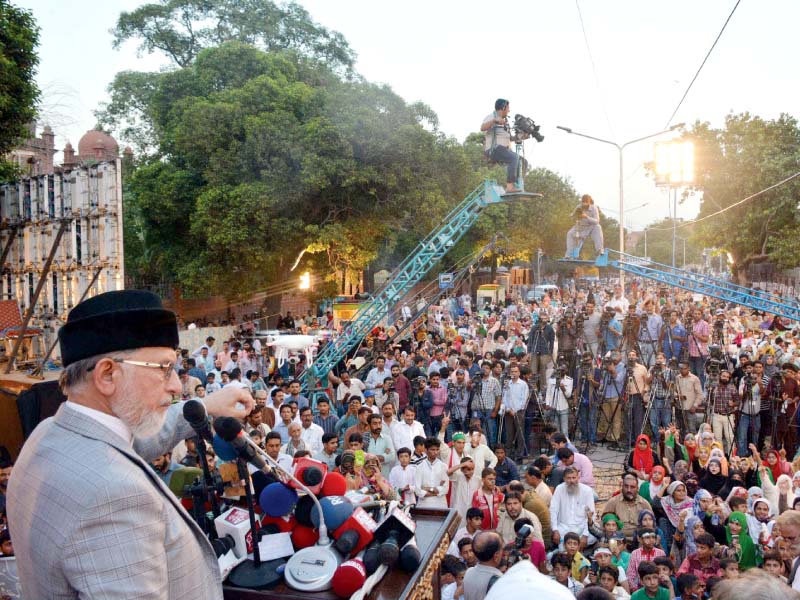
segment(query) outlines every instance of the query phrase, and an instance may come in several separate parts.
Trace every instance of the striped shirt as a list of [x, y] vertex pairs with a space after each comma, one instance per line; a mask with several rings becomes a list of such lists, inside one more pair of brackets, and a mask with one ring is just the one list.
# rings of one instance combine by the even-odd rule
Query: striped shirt
[[487, 379], [482, 379], [479, 381], [480, 385], [480, 393], [475, 395], [473, 407], [474, 410], [490, 411], [494, 409], [496, 398], [502, 395], [500, 385], [498, 381], [495, 377], [491, 376]]

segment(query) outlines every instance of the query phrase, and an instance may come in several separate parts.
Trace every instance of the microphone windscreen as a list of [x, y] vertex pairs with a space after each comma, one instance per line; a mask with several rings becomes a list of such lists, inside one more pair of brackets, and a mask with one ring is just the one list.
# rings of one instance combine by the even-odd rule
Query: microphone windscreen
[[344, 531], [335, 542], [335, 546], [338, 551], [345, 556], [349, 555], [358, 544], [360, 537], [358, 531], [352, 529]]
[[[341, 496], [319, 498], [319, 502], [323, 512], [325, 524], [330, 531], [337, 529], [353, 514], [354, 507], [345, 497]], [[320, 524], [319, 512], [316, 506], [313, 506], [311, 512], [311, 519], [313, 526], [318, 528]]]
[[347, 490], [347, 484], [344, 476], [337, 472], [329, 472], [325, 477], [322, 487], [321, 496], [343, 496]]
[[418, 547], [413, 543], [408, 543], [401, 549], [399, 560], [401, 570], [408, 573], [414, 573], [418, 568], [421, 561], [421, 557]]
[[316, 467], [311, 466], [305, 468], [302, 473], [302, 481], [306, 486], [311, 487], [318, 485], [323, 482], [323, 474], [321, 470]]
[[275, 482], [268, 485], [263, 489], [259, 497], [259, 505], [264, 513], [272, 517], [280, 517], [290, 513], [298, 501], [298, 497], [295, 490], [279, 482]]
[[291, 533], [291, 537], [294, 549], [298, 551], [303, 548], [309, 547], [315, 545], [319, 539], [319, 532], [313, 528], [297, 524]]
[[213, 438], [212, 445], [217, 456], [221, 461], [228, 462], [235, 460], [238, 455], [231, 443], [224, 440], [216, 433]]
[[218, 417], [213, 424], [215, 432], [224, 440], [230, 442], [242, 431], [242, 425], [238, 420], [232, 417]]
[[295, 507], [295, 518], [299, 524], [311, 527], [314, 527], [311, 517], [312, 508], [315, 508], [313, 500], [310, 496], [306, 495], [299, 498], [299, 499]]
[[201, 423], [208, 417], [204, 406], [199, 400], [192, 399], [185, 402], [183, 406], [183, 415], [185, 420], [190, 424], [197, 423]]
[[379, 545], [373, 544], [364, 551], [363, 559], [367, 574], [370, 576], [377, 570], [380, 565], [379, 554]]
[[364, 563], [359, 559], [353, 559], [343, 562], [337, 569], [334, 574], [332, 581], [332, 589], [336, 595], [342, 598], [349, 598], [363, 587], [367, 576], [367, 572]]
[[380, 563], [389, 567], [393, 567], [398, 561], [400, 553], [400, 549], [395, 536], [391, 534], [384, 542], [380, 544], [378, 554]]

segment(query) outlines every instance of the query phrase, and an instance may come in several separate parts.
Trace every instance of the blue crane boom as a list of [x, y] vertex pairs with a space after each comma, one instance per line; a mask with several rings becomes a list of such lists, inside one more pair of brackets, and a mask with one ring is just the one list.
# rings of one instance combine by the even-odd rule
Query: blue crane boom
[[462, 237], [476, 221], [486, 207], [512, 200], [535, 198], [543, 195], [526, 192], [506, 193], [495, 181], [486, 180], [476, 188], [442, 220], [442, 224], [433, 230], [392, 273], [382, 288], [373, 295], [372, 299], [363, 305], [343, 332], [322, 349], [312, 365], [304, 373], [302, 384], [307, 391], [314, 391], [321, 380], [380, 322], [390, 308], [402, 299], [442, 258]]
[[[778, 299], [773, 295], [767, 295], [759, 290], [753, 290], [713, 276], [687, 271], [666, 265], [652, 262], [645, 259], [611, 250], [607, 250], [594, 261], [573, 261], [566, 258], [565, 262], [579, 262], [592, 263], [598, 267], [609, 267], [675, 287], [681, 288], [694, 293], [700, 293], [717, 299], [773, 314], [800, 322], [800, 307], [795, 301]], [[611, 252], [619, 258], [610, 258]]]

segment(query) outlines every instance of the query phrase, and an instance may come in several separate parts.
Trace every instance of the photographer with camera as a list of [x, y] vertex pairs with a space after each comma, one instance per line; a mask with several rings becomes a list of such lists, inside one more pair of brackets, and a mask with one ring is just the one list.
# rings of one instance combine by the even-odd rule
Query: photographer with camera
[[675, 384], [682, 418], [675, 417], [681, 429], [681, 438], [688, 433], [696, 434], [704, 420], [704, 399], [702, 387], [699, 378], [690, 371], [688, 361], [680, 361], [678, 365], [678, 373], [675, 379]]
[[649, 381], [647, 368], [639, 362], [637, 353], [634, 349], [627, 352], [626, 375], [626, 391], [628, 402], [629, 427], [628, 436], [628, 445], [633, 448], [636, 435], [642, 433], [645, 412]]
[[747, 451], [750, 443], [754, 444], [758, 442], [761, 427], [760, 414], [760, 402], [762, 391], [767, 391], [762, 382], [763, 368], [763, 363], [755, 362], [755, 368], [753, 364], [745, 365], [745, 372], [739, 385], [739, 393], [741, 404], [736, 430], [737, 444], [737, 454], [741, 457], [747, 456]]
[[683, 347], [686, 342], [687, 336], [686, 330], [681, 323], [679, 319], [679, 314], [677, 310], [670, 311], [670, 322], [663, 327], [659, 339], [659, 344], [668, 360], [672, 359], [681, 360]]
[[578, 334], [578, 327], [574, 310], [569, 306], [565, 311], [561, 319], [557, 322], [557, 334], [559, 355], [562, 356], [567, 368], [567, 372], [572, 372], [575, 367], [575, 356]]
[[581, 202], [573, 213], [575, 224], [567, 233], [565, 258], [574, 258], [575, 249], [586, 239], [591, 237], [594, 247], [596, 256], [603, 254], [604, 248], [604, 241], [602, 229], [600, 225], [600, 220], [599, 209], [594, 203], [593, 198], [588, 194], [584, 194], [581, 198]]
[[485, 133], [484, 154], [488, 159], [507, 166], [507, 176], [506, 193], [513, 193], [523, 191], [516, 186], [517, 173], [519, 157], [510, 147], [512, 142], [510, 125], [507, 118], [510, 112], [510, 104], [508, 100], [498, 98], [495, 102], [495, 110], [483, 120], [480, 130]]
[[549, 419], [556, 428], [557, 431], [565, 432], [569, 432], [569, 415], [572, 395], [573, 391], [573, 378], [568, 375], [568, 365], [559, 355], [559, 360], [547, 381], [547, 385], [545, 401], [545, 406], [549, 414]]
[[600, 339], [601, 345], [601, 352], [615, 351], [619, 348], [622, 337], [623, 329], [622, 321], [616, 318], [615, 308], [607, 305], [601, 317], [600, 324], [597, 334]]
[[577, 317], [583, 319], [583, 324], [582, 328], [583, 334], [583, 340], [592, 357], [597, 356], [599, 348], [599, 336], [601, 317], [601, 313], [597, 311], [593, 295], [590, 293], [587, 299], [582, 313]]
[[576, 376], [578, 383], [576, 387], [577, 392], [576, 401], [578, 411], [577, 419], [581, 432], [581, 439], [587, 447], [596, 446], [597, 411], [598, 403], [597, 391], [601, 384], [602, 374], [601, 370], [594, 367], [591, 352], [584, 352]]
[[704, 366], [709, 353], [708, 346], [711, 335], [711, 327], [705, 319], [701, 309], [695, 309], [693, 312], [693, 322], [689, 336], [689, 359], [691, 371], [700, 378], [701, 384], [705, 388], [705, 371]]
[[519, 459], [527, 455], [527, 446], [525, 438], [525, 414], [530, 393], [530, 389], [527, 383], [520, 379], [520, 368], [515, 366], [510, 368], [510, 381], [506, 382], [503, 391], [504, 422], [506, 435], [506, 444], [513, 453], [514, 458]]
[[734, 434], [734, 415], [738, 409], [740, 400], [738, 392], [731, 380], [731, 373], [726, 369], [719, 371], [719, 381], [711, 395], [713, 399], [711, 422], [715, 439], [723, 443], [724, 452], [728, 454], [735, 443]]
[[598, 437], [602, 437], [604, 441], [619, 445], [622, 438], [622, 416], [623, 412], [620, 407], [626, 376], [626, 369], [620, 354], [615, 351], [603, 359], [602, 403], [600, 412], [603, 418], [598, 424]]
[[664, 323], [663, 318], [655, 311], [655, 302], [651, 299], [647, 299], [643, 305], [644, 313], [641, 317], [640, 321], [639, 342], [643, 364], [649, 368], [653, 362], [654, 355], [659, 351], [658, 343]]
[[660, 442], [660, 429], [668, 427], [672, 421], [672, 413], [670, 401], [670, 392], [675, 383], [676, 373], [668, 367], [665, 354], [659, 352], [656, 356], [656, 361], [647, 376], [647, 383], [651, 388], [649, 410], [649, 420], [653, 434], [654, 445], [657, 449]]
[[538, 320], [529, 333], [528, 342], [528, 352], [530, 359], [530, 365], [531, 371], [534, 376], [538, 376], [539, 390], [540, 392], [547, 377], [547, 368], [551, 365], [554, 347], [555, 337], [555, 332], [553, 328], [549, 323], [549, 317], [546, 312], [540, 312]]

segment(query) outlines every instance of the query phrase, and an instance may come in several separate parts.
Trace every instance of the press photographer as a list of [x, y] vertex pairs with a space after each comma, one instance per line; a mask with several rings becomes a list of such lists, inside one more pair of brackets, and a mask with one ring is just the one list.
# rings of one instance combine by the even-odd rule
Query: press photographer
[[573, 213], [575, 224], [567, 233], [565, 258], [573, 258], [575, 250], [585, 239], [591, 238], [597, 256], [603, 254], [604, 248], [604, 241], [602, 229], [600, 225], [600, 217], [598, 208], [589, 194], [584, 194], [581, 198], [581, 203], [578, 205]]
[[[653, 434], [653, 445], [657, 448], [660, 441], [660, 428], [666, 428], [673, 422], [671, 400], [674, 395], [676, 372], [667, 365], [665, 353], [658, 352], [655, 363], [648, 373], [647, 378], [647, 383], [650, 387], [649, 404], [649, 420]], [[682, 415], [676, 414], [675, 418], [678, 422], [683, 422]], [[676, 413], [681, 409], [676, 407]]]
[[538, 376], [539, 385], [540, 392], [542, 386], [541, 382], [546, 382], [547, 370], [552, 361], [555, 338], [555, 332], [553, 328], [549, 323], [549, 316], [544, 312], [540, 312], [538, 320], [529, 333], [528, 346], [528, 352], [530, 359], [530, 367], [533, 376]]
[[603, 360], [602, 400], [601, 411], [598, 422], [598, 437], [617, 446], [622, 440], [622, 429], [624, 408], [621, 406], [622, 394], [625, 385], [626, 369], [620, 354], [615, 351]]
[[639, 362], [636, 350], [630, 350], [627, 355], [626, 370], [626, 390], [628, 401], [628, 421], [629, 425], [628, 438], [628, 446], [633, 446], [635, 438], [642, 432], [643, 423], [646, 407], [646, 401], [649, 382], [647, 368]]
[[577, 372], [576, 401], [578, 414], [577, 420], [581, 433], [581, 439], [587, 447], [596, 445], [597, 411], [599, 403], [598, 390], [601, 384], [602, 376], [600, 369], [595, 368], [591, 353], [585, 351], [581, 358], [581, 362]]
[[545, 405], [548, 412], [548, 420], [555, 426], [557, 431], [569, 432], [569, 423], [570, 401], [573, 391], [573, 378], [569, 376], [568, 365], [560, 353], [558, 362], [547, 382]]
[[[568, 307], [557, 324], [556, 336], [557, 334], [559, 355], [562, 356], [567, 367], [567, 372], [572, 372], [575, 367], [575, 354], [578, 336], [578, 319], [573, 309]], [[583, 321], [581, 319], [580, 323], [582, 328]]]

